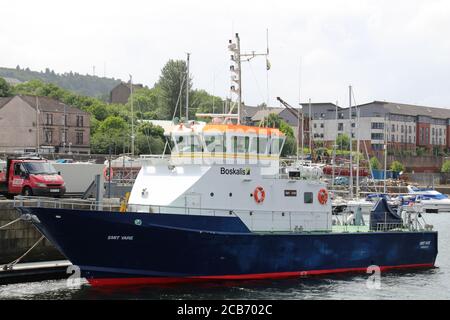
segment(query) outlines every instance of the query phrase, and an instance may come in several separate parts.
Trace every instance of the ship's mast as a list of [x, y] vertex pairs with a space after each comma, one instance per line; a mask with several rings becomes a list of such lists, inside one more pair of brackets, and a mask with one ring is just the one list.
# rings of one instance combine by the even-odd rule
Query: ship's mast
[[[189, 67], [190, 57], [190, 53], [187, 53], [187, 58], [186, 65], [187, 63], [186, 78], [186, 123], [189, 119]], [[181, 105], [180, 108], [181, 110]]]
[[350, 160], [350, 177], [349, 181], [350, 193], [350, 198], [353, 198], [353, 166], [352, 145], [352, 136], [353, 130], [352, 126], [353, 122], [352, 115], [352, 96], [351, 98], [352, 92], [352, 86], [349, 86], [349, 129], [350, 135], [349, 139], [350, 155], [349, 154]]
[[[233, 84], [231, 86], [231, 92], [237, 95], [237, 123], [240, 124], [242, 115], [242, 90], [241, 63], [245, 61], [249, 61], [257, 56], [263, 56], [268, 57], [269, 51], [268, 46], [265, 53], [256, 53], [253, 51], [250, 53], [241, 53], [240, 44], [240, 40], [239, 35], [237, 32], [235, 35], [235, 41], [229, 39], [229, 44], [228, 49], [232, 52], [231, 59], [233, 63], [230, 67], [230, 70], [232, 73], [231, 79]], [[267, 71], [269, 68], [268, 62], [266, 62]]]
[[134, 125], [134, 119], [133, 100], [133, 88], [132, 75], [130, 75], [130, 95], [131, 113], [131, 155], [133, 158], [135, 151], [135, 144]]

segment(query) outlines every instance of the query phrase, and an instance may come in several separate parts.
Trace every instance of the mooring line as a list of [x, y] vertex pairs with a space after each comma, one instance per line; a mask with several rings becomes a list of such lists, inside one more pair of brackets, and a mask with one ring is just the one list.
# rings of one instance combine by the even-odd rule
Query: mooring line
[[21, 220], [21, 218], [17, 218], [19, 219], [16, 219], [0, 227], [0, 230], [5, 228], [20, 220]]
[[21, 256], [15, 260], [9, 263], [4, 265], [2, 268], [4, 270], [10, 270], [14, 267], [13, 266], [20, 262], [21, 258], [22, 259], [33, 249], [46, 237], [42, 235], [39, 240], [37, 240], [35, 244], [29, 249]]

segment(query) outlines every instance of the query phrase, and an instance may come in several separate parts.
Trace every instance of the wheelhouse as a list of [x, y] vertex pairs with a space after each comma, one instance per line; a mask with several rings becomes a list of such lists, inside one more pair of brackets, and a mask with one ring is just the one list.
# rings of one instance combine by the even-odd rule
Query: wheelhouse
[[172, 157], [179, 158], [200, 158], [221, 160], [234, 159], [242, 159], [250, 161], [256, 161], [279, 160], [280, 155], [285, 141], [285, 135], [277, 129], [271, 128], [263, 128], [239, 125], [207, 124], [194, 124], [190, 126], [186, 126], [181, 124], [171, 131], [170, 138], [173, 144]]

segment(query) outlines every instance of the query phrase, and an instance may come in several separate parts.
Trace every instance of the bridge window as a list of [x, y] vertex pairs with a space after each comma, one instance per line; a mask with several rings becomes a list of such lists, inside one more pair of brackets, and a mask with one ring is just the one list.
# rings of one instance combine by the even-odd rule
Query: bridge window
[[175, 147], [178, 152], [201, 152], [202, 150], [202, 146], [200, 142], [199, 137], [196, 135], [176, 135], [178, 136], [173, 136]]
[[283, 138], [274, 137], [271, 139], [270, 148], [270, 154], [279, 155], [281, 151], [283, 146], [284, 140]]
[[223, 135], [204, 135], [204, 139], [206, 147], [206, 151], [211, 152], [217, 152], [219, 153], [226, 152], [226, 146], [224, 142], [225, 140]]
[[249, 149], [249, 137], [247, 136], [232, 136], [232, 148], [234, 153], [248, 153]]

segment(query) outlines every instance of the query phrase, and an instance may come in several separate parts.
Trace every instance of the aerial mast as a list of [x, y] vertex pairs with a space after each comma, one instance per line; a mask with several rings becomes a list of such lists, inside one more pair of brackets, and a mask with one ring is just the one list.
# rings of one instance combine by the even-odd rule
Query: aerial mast
[[350, 135], [349, 139], [350, 157], [350, 172], [349, 170], [350, 177], [349, 181], [350, 191], [350, 197], [353, 198], [353, 166], [352, 145], [352, 134], [353, 130], [352, 125], [353, 124], [352, 117], [352, 86], [349, 86], [349, 129]]
[[[186, 81], [186, 121], [188, 121], [189, 117], [189, 67], [190, 57], [190, 53], [187, 53], [187, 60]], [[180, 108], [181, 110], [181, 107]]]
[[131, 155], [133, 158], [134, 154], [135, 141], [134, 128], [134, 123], [133, 96], [133, 88], [132, 75], [128, 75], [130, 76], [130, 95], [131, 113]]

